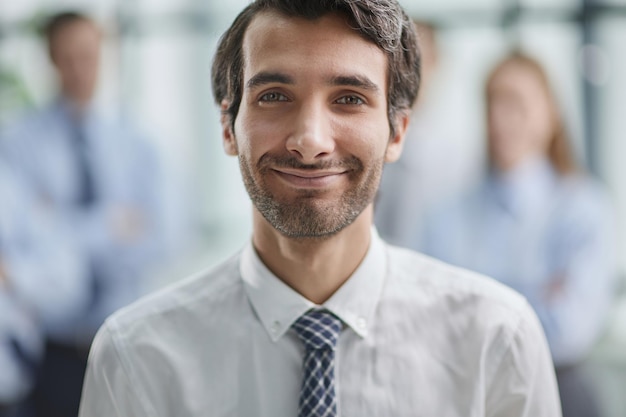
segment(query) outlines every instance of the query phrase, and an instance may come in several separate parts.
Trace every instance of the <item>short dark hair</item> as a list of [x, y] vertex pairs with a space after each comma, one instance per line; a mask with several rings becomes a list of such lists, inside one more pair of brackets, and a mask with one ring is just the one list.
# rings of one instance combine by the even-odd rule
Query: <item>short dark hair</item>
[[93, 23], [93, 20], [87, 15], [77, 11], [62, 11], [54, 14], [48, 17], [42, 25], [41, 32], [47, 44], [49, 53], [51, 54], [51, 44], [54, 37], [64, 28], [78, 22], [89, 22]]
[[255, 0], [240, 13], [220, 40], [214, 59], [212, 70], [212, 85], [215, 102], [220, 105], [224, 99], [230, 104], [225, 112], [233, 128], [239, 109], [243, 92], [243, 57], [242, 50], [244, 35], [252, 19], [262, 11], [275, 11], [289, 17], [298, 17], [314, 20], [330, 13], [340, 13], [346, 15], [356, 31], [383, 50], [388, 60], [388, 115], [392, 136], [395, 131], [395, 119], [398, 112], [410, 110], [416, 99], [420, 80], [420, 56], [415, 29], [413, 23], [396, 0]]

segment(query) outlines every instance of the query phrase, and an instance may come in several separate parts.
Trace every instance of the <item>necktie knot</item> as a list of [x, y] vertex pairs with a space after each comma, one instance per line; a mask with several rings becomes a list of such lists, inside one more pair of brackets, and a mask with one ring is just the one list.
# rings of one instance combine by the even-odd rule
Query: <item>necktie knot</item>
[[342, 328], [342, 324], [340, 320], [326, 310], [311, 310], [300, 317], [292, 326], [304, 344], [307, 351], [312, 350], [328, 349], [334, 351], [338, 338]]

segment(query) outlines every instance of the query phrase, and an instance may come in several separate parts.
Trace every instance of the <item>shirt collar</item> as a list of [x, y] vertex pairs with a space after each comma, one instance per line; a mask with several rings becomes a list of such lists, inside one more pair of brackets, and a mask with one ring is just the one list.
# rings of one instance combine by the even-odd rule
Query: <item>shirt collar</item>
[[550, 197], [554, 192], [557, 175], [549, 161], [544, 158], [533, 158], [511, 171], [504, 173], [499, 173], [492, 176], [491, 189], [499, 203], [513, 214], [524, 216], [535, 212], [544, 210], [546, 201], [550, 201]]
[[312, 308], [324, 308], [338, 317], [359, 336], [366, 337], [372, 324], [376, 308], [380, 299], [385, 279], [387, 261], [385, 251], [385, 245], [373, 227], [372, 229], [370, 246], [364, 259], [350, 278], [321, 306], [316, 305], [285, 284], [266, 267], [258, 256], [251, 242], [244, 248], [241, 259], [240, 268], [246, 293], [256, 313], [272, 341], [280, 339], [300, 316]]
[[[73, 124], [77, 123], [78, 120], [75, 113], [72, 102], [66, 97], [60, 94], [56, 98], [52, 103], [53, 110], [59, 113], [61, 117], [65, 119], [68, 123]], [[95, 117], [97, 112], [95, 103], [91, 102], [83, 109], [80, 119], [80, 123], [87, 124]]]

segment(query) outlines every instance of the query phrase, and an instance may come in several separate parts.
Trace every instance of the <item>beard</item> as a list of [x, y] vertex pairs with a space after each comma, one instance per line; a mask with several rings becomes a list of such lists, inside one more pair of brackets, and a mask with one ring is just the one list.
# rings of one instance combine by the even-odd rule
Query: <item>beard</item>
[[[267, 154], [262, 156], [254, 170], [249, 160], [244, 155], [239, 154], [239, 163], [245, 187], [255, 207], [272, 226], [286, 237], [300, 239], [328, 238], [336, 234], [354, 222], [367, 206], [373, 201], [380, 182], [384, 161], [383, 157], [372, 162], [367, 168], [361, 160], [353, 156], [340, 161], [323, 161], [314, 165], [307, 165], [290, 156], [278, 157]], [[271, 192], [264, 179], [273, 174], [273, 169], [278, 167], [306, 170], [315, 170], [341, 167], [346, 173], [351, 186], [336, 199], [324, 198], [323, 194], [327, 191], [303, 189], [298, 191], [296, 197], [283, 198]]]

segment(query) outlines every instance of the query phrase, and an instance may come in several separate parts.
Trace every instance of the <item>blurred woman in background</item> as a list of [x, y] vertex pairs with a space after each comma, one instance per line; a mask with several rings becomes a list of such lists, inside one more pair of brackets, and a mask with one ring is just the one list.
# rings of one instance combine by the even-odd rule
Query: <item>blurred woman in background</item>
[[553, 355], [565, 417], [581, 416], [590, 417], [599, 415], [598, 405], [581, 366], [602, 330], [612, 298], [615, 273], [614, 220], [611, 206], [605, 193], [576, 163], [547, 76], [540, 64], [529, 56], [516, 52], [501, 61], [490, 74], [486, 86], [488, 141], [488, 166], [486, 178], [479, 188], [457, 201], [442, 208], [430, 217], [421, 241], [421, 249], [426, 253], [451, 263], [489, 275], [524, 294], [536, 311], [543, 325]]

